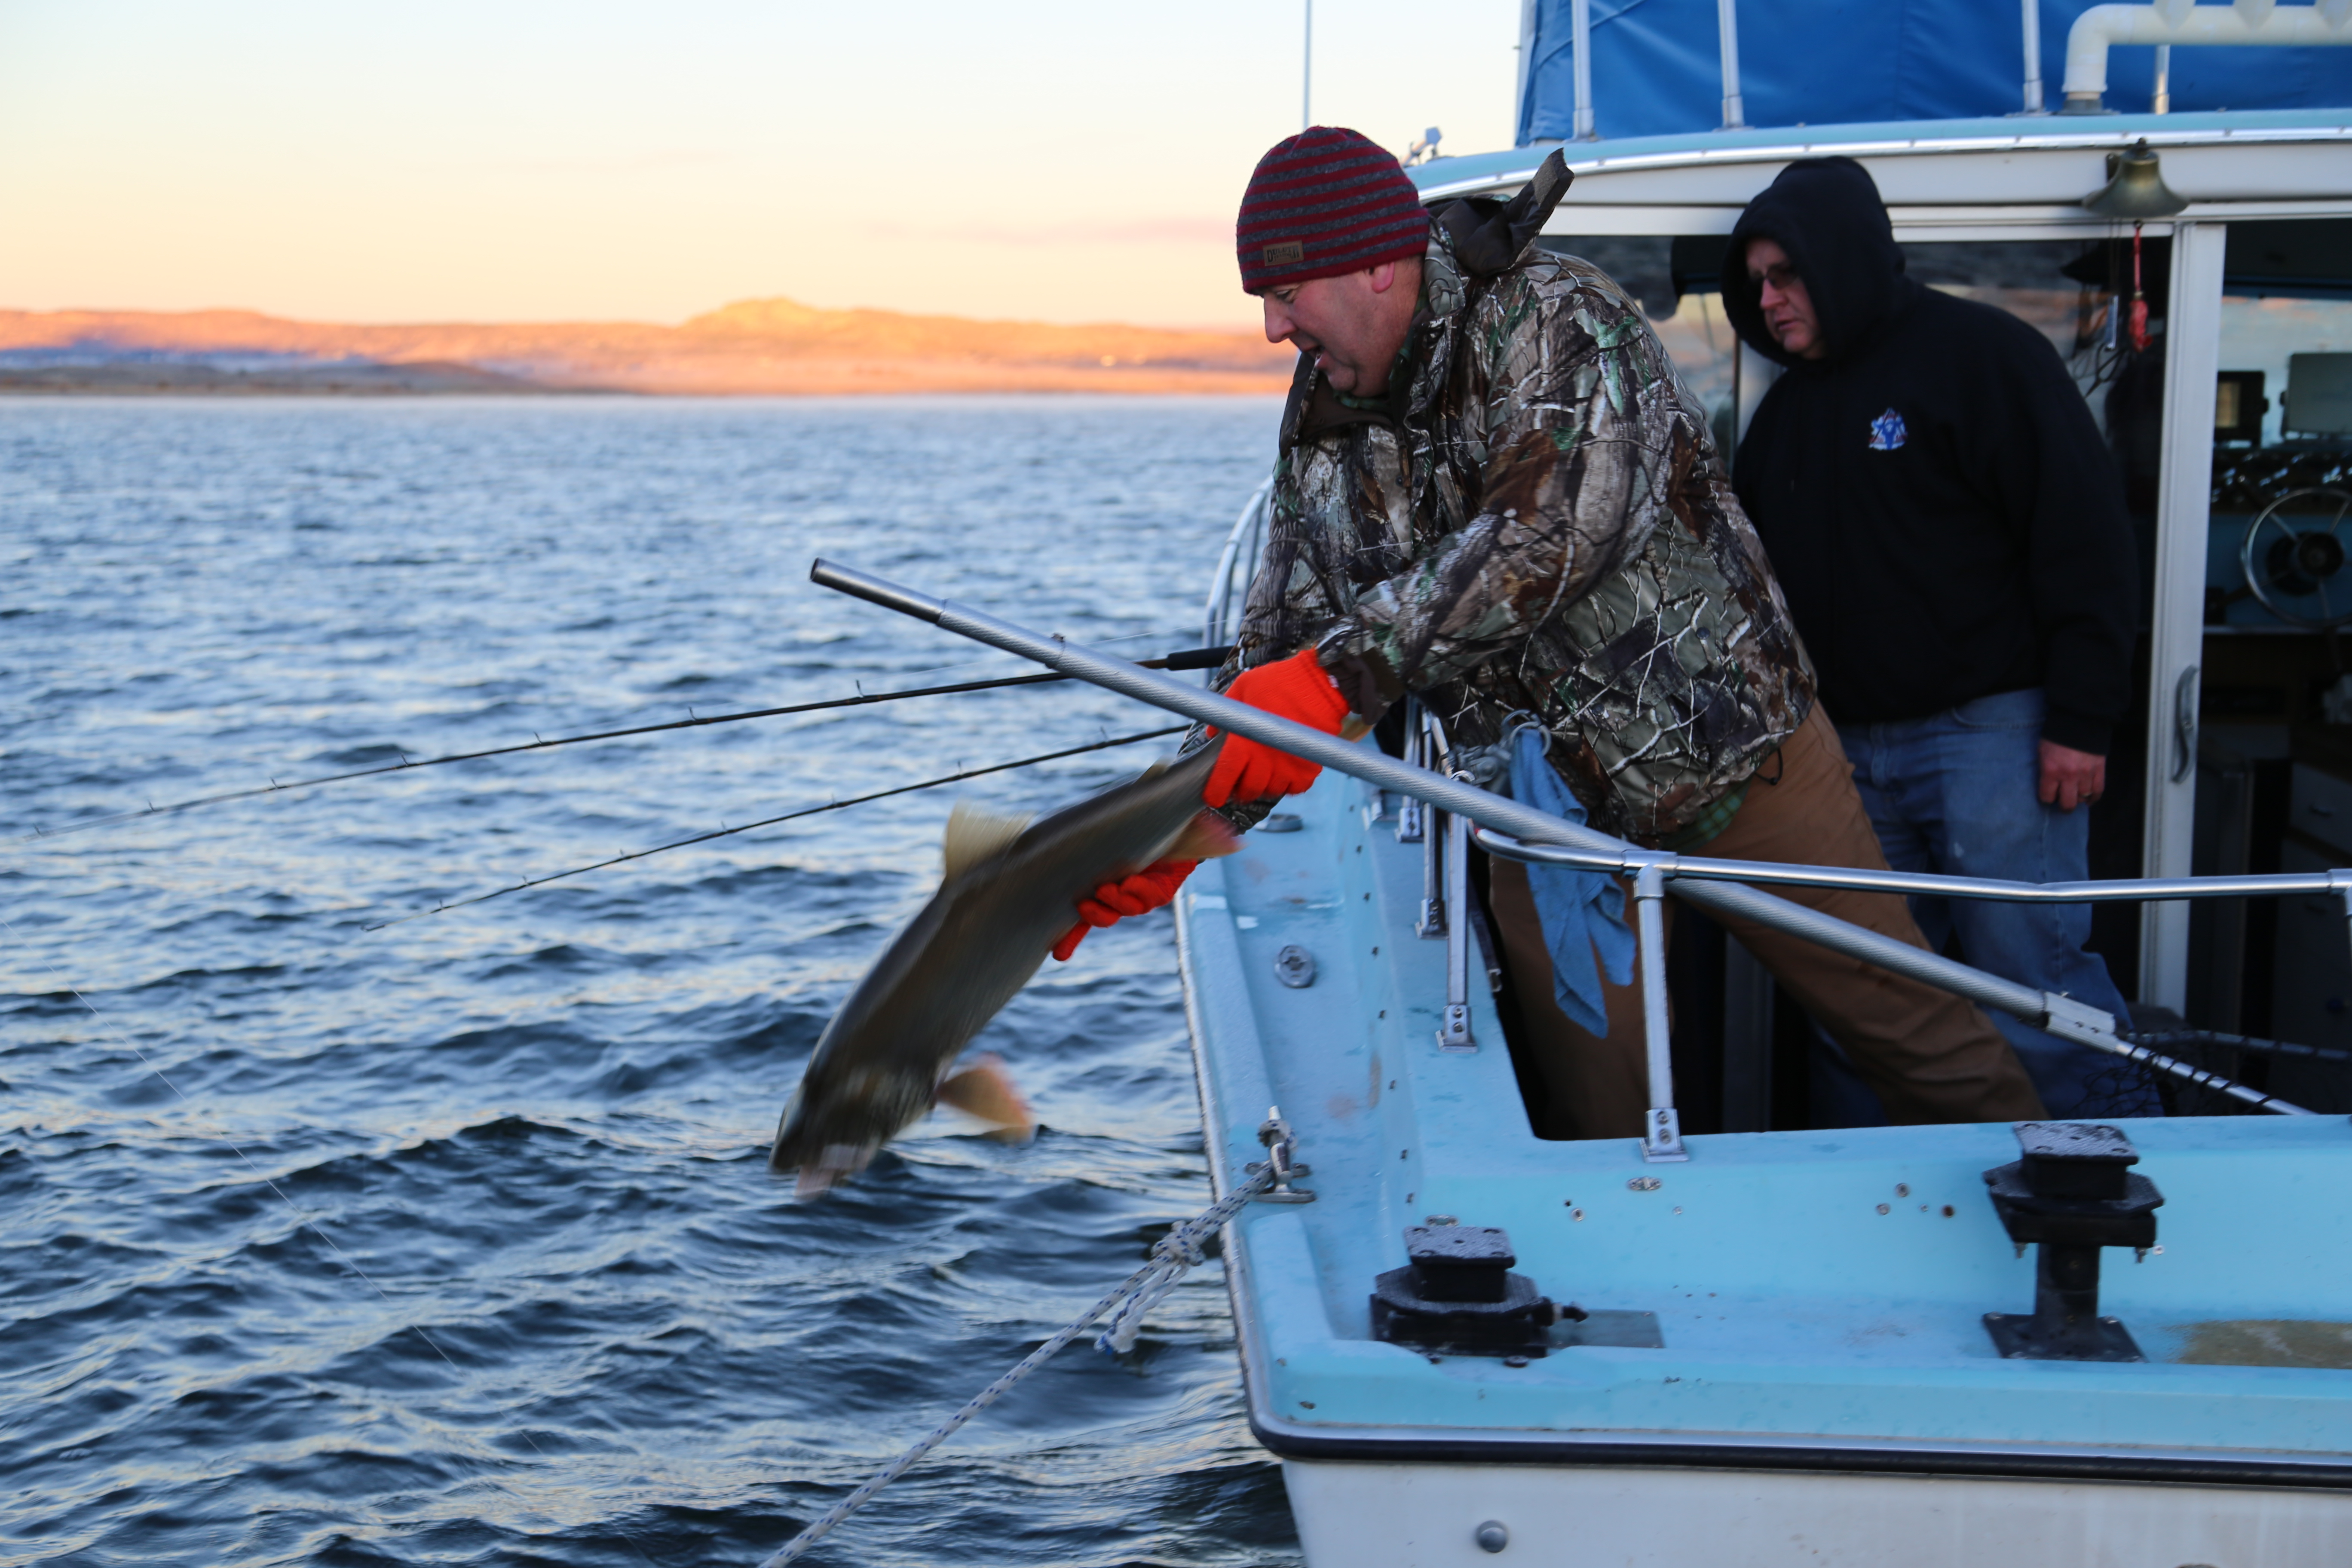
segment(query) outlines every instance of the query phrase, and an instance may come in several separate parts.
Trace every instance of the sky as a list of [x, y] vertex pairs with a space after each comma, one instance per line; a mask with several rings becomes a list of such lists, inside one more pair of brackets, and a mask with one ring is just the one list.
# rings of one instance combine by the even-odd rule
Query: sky
[[[1301, 123], [1302, 0], [1197, 0], [1147, 5], [1108, 0], [902, 0], [894, 5], [813, 0], [0, 0], [0, 310], [244, 308], [324, 321], [680, 320], [736, 300], [785, 295], [809, 304], [1032, 320], [1247, 328], [1259, 313], [1238, 289], [1230, 236], [1240, 193], [1258, 155]], [[1509, 144], [1519, 0], [1315, 0], [1314, 118], [1357, 128], [1400, 153], [1430, 124], [1457, 153]]]

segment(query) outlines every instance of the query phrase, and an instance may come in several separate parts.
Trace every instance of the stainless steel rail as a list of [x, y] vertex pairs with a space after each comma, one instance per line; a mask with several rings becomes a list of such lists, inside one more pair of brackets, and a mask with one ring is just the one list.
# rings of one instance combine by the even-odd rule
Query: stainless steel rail
[[[1255, 559], [1262, 552], [1273, 481], [1271, 476], [1250, 496], [1230, 531], [1211, 579], [1211, 587], [1203, 608], [1204, 629], [1213, 634], [1202, 646], [1214, 647], [1236, 640], [1226, 634], [1238, 626], [1234, 608], [1238, 566], [1240, 592], [1244, 594], [1255, 571]], [[1214, 679], [1213, 669], [1203, 680]]]
[[[1090, 649], [914, 590], [864, 572], [819, 560], [812, 566], [812, 581], [1181, 715], [1236, 733], [1457, 815], [1527, 845], [1553, 846], [1612, 858], [1606, 864], [1626, 867], [1649, 852], [1454, 779], [1392, 759], [1373, 747], [1346, 741]], [[2261, 1108], [2288, 1114], [2311, 1113], [2122, 1041], [2112, 1016], [2062, 996], [2005, 980], [1732, 880], [1688, 878], [1674, 889], [1676, 897], [1710, 911], [1766, 925], [2019, 1018], [2034, 1027], [2214, 1088]], [[1654, 1110], [1672, 1110], [1670, 1084], [1653, 1083]]]
[[1525, 844], [1481, 827], [1475, 835], [1482, 848], [1507, 858], [1608, 871], [1630, 877], [1653, 865], [1668, 879], [1696, 879], [2030, 902], [2157, 901], [2213, 898], [2326, 894], [2347, 901], [2347, 918], [2352, 918], [2352, 869], [2203, 878], [2119, 879], [2041, 884], [1924, 873], [1717, 859], [1633, 848], [1620, 854], [1569, 847]]

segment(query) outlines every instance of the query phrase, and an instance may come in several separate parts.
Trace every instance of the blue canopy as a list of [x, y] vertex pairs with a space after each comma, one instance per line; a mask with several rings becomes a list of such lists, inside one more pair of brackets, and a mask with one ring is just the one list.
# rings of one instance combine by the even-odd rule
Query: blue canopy
[[[1757, 127], [1944, 120], [2005, 114], [2021, 109], [2023, 69], [2020, 6], [2001, 0], [1751, 0], [1740, 7], [1738, 42], [1746, 120]], [[1722, 91], [1716, 0], [1591, 0], [1594, 128], [1604, 139], [1702, 132], [1720, 125]], [[2172, 52], [2169, 82], [2174, 110], [2352, 107], [2352, 47], [2182, 47]], [[1530, 75], [1517, 132], [1519, 143], [1573, 136], [1573, 60], [1570, 0], [1534, 0]], [[2126, 113], [2149, 110], [2154, 72], [2153, 47], [2117, 47], [2110, 51], [2106, 108]], [[2044, 103], [2061, 104], [2067, 29], [2095, 0], [2040, 0]]]

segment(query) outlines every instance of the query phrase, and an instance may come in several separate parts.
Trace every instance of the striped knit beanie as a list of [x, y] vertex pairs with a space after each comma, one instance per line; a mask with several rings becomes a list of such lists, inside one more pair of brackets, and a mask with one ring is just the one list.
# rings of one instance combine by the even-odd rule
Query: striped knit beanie
[[1245, 191], [1236, 226], [1236, 244], [1244, 290], [1255, 295], [1279, 285], [1365, 270], [1381, 263], [1421, 257], [1429, 240], [1429, 222], [1415, 188], [1393, 155], [1352, 129], [1313, 126], [1279, 142], [1260, 160]]

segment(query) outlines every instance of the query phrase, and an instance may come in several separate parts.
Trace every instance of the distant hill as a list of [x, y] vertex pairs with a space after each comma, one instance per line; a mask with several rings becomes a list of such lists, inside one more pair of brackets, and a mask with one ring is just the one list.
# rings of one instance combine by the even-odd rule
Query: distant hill
[[1017, 391], [1167, 393], [1271, 392], [1286, 385], [1295, 354], [1252, 333], [1173, 331], [1110, 324], [1076, 326], [811, 308], [783, 298], [735, 302], [675, 327], [634, 322], [352, 325], [291, 321], [248, 311], [0, 311], [0, 392], [616, 392], [644, 394], [806, 394]]

